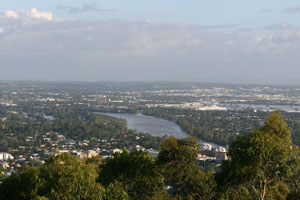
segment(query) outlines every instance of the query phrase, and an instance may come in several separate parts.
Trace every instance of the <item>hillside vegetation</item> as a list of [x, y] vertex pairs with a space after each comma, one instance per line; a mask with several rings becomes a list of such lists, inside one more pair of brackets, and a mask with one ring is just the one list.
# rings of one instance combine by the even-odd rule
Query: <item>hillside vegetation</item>
[[236, 138], [230, 146], [228, 155], [229, 159], [224, 161], [216, 173], [204, 172], [197, 164], [198, 144], [197, 139], [192, 137], [183, 139], [168, 138], [161, 146], [159, 154], [155, 161], [147, 152], [139, 151], [128, 152], [125, 148], [122, 153], [116, 153], [110, 158], [104, 160], [98, 157], [81, 160], [67, 153], [51, 157], [44, 165], [37, 167], [26, 166], [5, 179], [0, 186], [0, 199], [13, 200], [31, 199], [40, 200], [74, 200], [136, 200], [140, 199], [147, 200], [167, 199], [190, 200], [238, 200], [242, 199], [257, 200], [287, 199], [294, 200], [300, 199], [300, 160], [298, 147], [292, 143], [291, 132], [279, 112], [272, 112], [261, 127], [252, 130], [249, 134]]

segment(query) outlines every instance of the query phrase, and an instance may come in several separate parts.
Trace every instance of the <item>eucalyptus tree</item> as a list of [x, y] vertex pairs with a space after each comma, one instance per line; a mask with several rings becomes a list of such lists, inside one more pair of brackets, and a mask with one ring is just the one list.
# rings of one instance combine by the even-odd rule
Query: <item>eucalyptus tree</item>
[[222, 164], [221, 171], [216, 177], [221, 189], [227, 188], [223, 196], [229, 199], [256, 199], [260, 200], [269, 199], [285, 199], [289, 192], [290, 188], [290, 182], [293, 178], [299, 166], [299, 155], [298, 147], [293, 144], [291, 138], [291, 131], [281, 116], [279, 112], [272, 112], [269, 117], [261, 128], [253, 130], [249, 136], [240, 137], [230, 146], [229, 155], [230, 159]]
[[171, 137], [163, 143], [159, 154], [156, 161], [158, 166], [161, 168], [165, 178], [165, 183], [171, 187], [170, 193], [174, 197], [178, 199], [196, 199], [205, 200], [212, 199], [214, 195], [215, 182], [212, 174], [203, 172], [197, 165], [197, 161], [198, 149], [199, 146], [197, 138], [191, 137], [183, 139], [178, 139]]

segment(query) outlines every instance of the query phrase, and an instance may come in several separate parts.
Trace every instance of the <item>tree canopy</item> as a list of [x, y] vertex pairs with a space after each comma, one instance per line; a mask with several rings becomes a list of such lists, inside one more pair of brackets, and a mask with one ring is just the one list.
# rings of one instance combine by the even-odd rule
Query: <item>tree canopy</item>
[[290, 130], [281, 116], [279, 112], [272, 112], [269, 117], [261, 128], [253, 130], [250, 135], [238, 138], [230, 147], [229, 154], [230, 160], [226, 161], [222, 164], [221, 170], [217, 177], [220, 186], [226, 189], [236, 196], [243, 198], [247, 195], [247, 199], [258, 199], [262, 200], [267, 199], [284, 199], [289, 192], [289, 181], [295, 174], [296, 170], [299, 166], [299, 154], [298, 147], [292, 143]]
[[213, 191], [215, 184], [212, 174], [207, 174], [197, 167], [197, 163], [196, 165], [199, 144], [197, 138], [191, 137], [184, 139], [176, 139], [172, 136], [161, 145], [161, 150], [157, 158], [157, 163], [162, 170], [166, 180], [166, 184], [172, 186], [171, 195], [180, 199], [210, 199], [213, 195]]
[[42, 167], [26, 167], [6, 179], [0, 187], [0, 199], [5, 199], [9, 200], [18, 199], [33, 199], [42, 198], [67, 200], [72, 199], [76, 200], [77, 199], [93, 200], [102, 199], [104, 188], [95, 181], [97, 177], [97, 166], [86, 164], [70, 154], [65, 153], [55, 157], [51, 157]]
[[112, 158], [106, 159], [100, 166], [100, 171], [98, 181], [106, 187], [113, 183], [118, 182], [122, 184], [123, 188], [128, 194], [132, 199], [160, 199], [165, 195], [165, 191], [163, 181], [163, 177], [155, 163], [153, 159], [148, 153], [140, 151], [129, 152], [125, 150], [121, 153], [115, 153]]

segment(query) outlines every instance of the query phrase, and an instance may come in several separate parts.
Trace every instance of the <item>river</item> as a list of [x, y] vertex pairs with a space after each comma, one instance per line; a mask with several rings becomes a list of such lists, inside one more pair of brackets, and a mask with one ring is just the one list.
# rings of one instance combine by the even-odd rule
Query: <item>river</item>
[[[165, 135], [169, 136], [173, 136], [177, 138], [183, 138], [188, 136], [188, 134], [181, 129], [177, 124], [171, 121], [160, 118], [138, 114], [116, 113], [96, 113], [98, 114], [107, 115], [112, 117], [125, 119], [127, 122], [128, 128], [131, 129], [138, 131], [136, 132], [141, 132], [148, 133], [154, 136], [158, 136], [162, 137]], [[219, 145], [209, 142], [203, 141], [205, 140], [200, 140], [201, 143], [208, 143], [215, 147], [219, 146]]]

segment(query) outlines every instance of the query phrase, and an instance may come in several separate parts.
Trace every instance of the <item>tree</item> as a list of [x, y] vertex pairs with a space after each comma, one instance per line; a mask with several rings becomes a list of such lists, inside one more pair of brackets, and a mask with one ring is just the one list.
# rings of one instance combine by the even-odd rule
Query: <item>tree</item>
[[99, 183], [96, 183], [96, 179], [98, 174], [97, 167], [93, 164], [88, 164], [69, 154], [64, 153], [58, 156], [52, 157], [41, 167], [28, 167], [26, 166], [6, 179], [0, 187], [0, 199], [15, 200], [43, 199], [56, 200], [56, 199], [65, 200], [102, 200], [105, 190]]
[[191, 137], [186, 139], [176, 139], [173, 137], [171, 137], [163, 143], [159, 154], [156, 161], [158, 165], [163, 171], [166, 180], [166, 184], [172, 186], [172, 192], [173, 196], [179, 199], [211, 199], [214, 193], [215, 183], [212, 174], [207, 174], [200, 169], [196, 165], [198, 149], [199, 145], [196, 138]]
[[43, 166], [40, 171], [41, 186], [39, 189], [40, 196], [44, 196], [50, 199], [59, 199], [63, 200], [74, 199], [80, 199], [91, 200], [102, 199], [104, 188], [100, 184], [96, 183], [97, 173], [97, 167], [93, 165], [88, 165], [81, 161], [76, 157], [66, 153], [60, 155], [55, 157], [51, 157]]
[[111, 183], [106, 187], [106, 191], [104, 196], [104, 200], [130, 200], [130, 198], [126, 191], [124, 190], [123, 186], [120, 182], [114, 181], [116, 182]]
[[238, 198], [245, 198], [245, 194], [248, 199], [257, 199], [261, 200], [268, 199], [281, 199], [285, 199], [289, 191], [288, 182], [293, 176], [295, 171], [299, 164], [298, 148], [292, 144], [290, 129], [287, 126], [283, 118], [281, 117], [279, 112], [272, 112], [269, 117], [261, 128], [253, 130], [250, 135], [238, 138], [230, 147], [229, 154], [230, 160], [226, 161], [222, 164], [221, 171], [217, 176], [218, 184], [222, 187], [226, 186], [227, 192], [225, 193]]
[[6, 175], [6, 169], [4, 169], [0, 164], [0, 182], [1, 182], [5, 179]]
[[106, 187], [110, 187], [110, 184], [115, 184], [116, 181], [122, 184], [123, 188], [128, 194], [132, 199], [161, 199], [165, 195], [165, 191], [163, 181], [163, 176], [159, 172], [158, 168], [155, 164], [154, 160], [148, 153], [140, 151], [135, 151], [130, 153], [125, 150], [121, 153], [114, 154], [112, 158], [106, 159], [100, 166], [100, 171], [98, 181]]
[[38, 174], [39, 176], [39, 168], [31, 168], [26, 166], [19, 171], [6, 178], [0, 186], [0, 199], [13, 200], [24, 200], [35, 199], [37, 196], [39, 181]]

